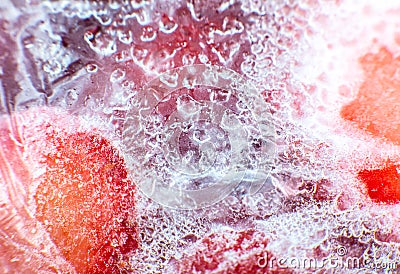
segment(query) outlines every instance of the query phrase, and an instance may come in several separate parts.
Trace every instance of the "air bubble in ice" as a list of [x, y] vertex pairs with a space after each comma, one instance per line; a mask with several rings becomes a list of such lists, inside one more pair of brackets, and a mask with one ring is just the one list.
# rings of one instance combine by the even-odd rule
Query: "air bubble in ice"
[[33, 36], [29, 36], [23, 39], [23, 44], [25, 48], [29, 49], [34, 47], [35, 45], [35, 38]]
[[110, 76], [110, 81], [114, 83], [114, 82], [118, 82], [122, 80], [125, 76], [126, 72], [122, 69], [120, 68], [116, 68], [118, 69], [114, 70]]
[[178, 25], [173, 19], [165, 15], [162, 18], [162, 19], [159, 24], [160, 30], [161, 31], [167, 34], [169, 34], [173, 32], [177, 29]]
[[93, 13], [94, 16], [98, 21], [101, 25], [106, 26], [110, 25], [112, 22], [112, 17], [108, 9], [101, 9], [103, 10], [99, 10]]
[[51, 74], [59, 74], [61, 72], [62, 68], [61, 64], [58, 62], [54, 60], [50, 60], [43, 65], [43, 70], [48, 73]]
[[75, 89], [71, 89], [67, 91], [65, 98], [65, 102], [68, 106], [72, 106], [78, 99], [79, 95], [79, 92]]
[[143, 62], [148, 55], [149, 54], [149, 50], [138, 46], [132, 46], [130, 49], [130, 53], [132, 57], [133, 60], [138, 63], [142, 63], [143, 65]]
[[255, 66], [256, 65], [255, 60], [253, 60], [249, 58], [246, 59], [248, 60], [243, 61], [241, 65], [241, 69], [244, 74], [248, 75], [253, 73]]
[[115, 61], [119, 63], [124, 62], [130, 59], [130, 55], [128, 51], [127, 50], [123, 50], [115, 54]]
[[90, 63], [86, 65], [86, 71], [89, 73], [96, 73], [98, 71], [98, 67], [97, 65], [93, 63]]
[[92, 32], [89, 31], [84, 34], [84, 39], [88, 44], [92, 50], [96, 52], [98, 54], [104, 56], [109, 56], [113, 54], [117, 51], [117, 47], [114, 39], [110, 34], [98, 32], [95, 36]]
[[132, 32], [129, 30], [118, 30], [117, 34], [119, 41], [125, 44], [129, 45], [131, 44], [133, 40], [132, 36]]
[[141, 34], [140, 39], [144, 42], [148, 42], [152, 41], [156, 38], [157, 34], [156, 30], [151, 26], [145, 26], [144, 28], [143, 26], [142, 35]]
[[198, 57], [201, 63], [206, 64], [208, 64], [206, 63], [210, 60], [209, 59], [206, 54], [200, 53], [199, 53]]

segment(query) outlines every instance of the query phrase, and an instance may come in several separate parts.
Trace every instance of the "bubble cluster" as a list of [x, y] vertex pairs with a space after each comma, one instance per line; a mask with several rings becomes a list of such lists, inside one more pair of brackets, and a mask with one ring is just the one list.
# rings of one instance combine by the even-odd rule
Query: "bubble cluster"
[[[217, 67], [198, 65], [179, 68], [165, 73], [149, 83], [132, 100], [133, 108], [128, 112], [124, 126], [123, 138], [128, 166], [132, 171], [142, 190], [150, 197], [164, 205], [179, 208], [197, 208], [214, 204], [225, 197], [244, 179], [255, 184], [251, 186], [253, 193], [262, 185], [268, 176], [274, 154], [274, 131], [268, 109], [252, 87], [235, 72]], [[207, 88], [198, 88], [203, 85]]]
[[[393, 12], [381, 18], [395, 3], [379, 4], [370, 1], [364, 6], [354, 2], [285, 0], [281, 1], [122, 1], [5, 1], [0, 4], [0, 28], [0, 113], [5, 114], [40, 106], [57, 106], [107, 132], [106, 136], [121, 137], [117, 145], [124, 153], [132, 178], [144, 193], [135, 193], [140, 247], [124, 263], [129, 271], [141, 273], [176, 273], [178, 263], [203, 247], [203, 239], [211, 238], [231, 242], [244, 231], [256, 229], [268, 244], [268, 251], [277, 256], [327, 257], [345, 249], [348, 257], [374, 258], [380, 262], [399, 261], [398, 205], [382, 205], [369, 199], [368, 190], [357, 177], [360, 170], [382, 169], [382, 162], [389, 158], [397, 164], [399, 152], [395, 145], [385, 144], [354, 130], [352, 136], [344, 136], [338, 108], [354, 98], [362, 76], [356, 61], [359, 53], [378, 47], [375, 39], [384, 39], [390, 50], [396, 53], [398, 20]], [[20, 147], [18, 136], [14, 140], [8, 132], [15, 132], [15, 121], [6, 120], [7, 130], [1, 136], [2, 142], [0, 167], [5, 171], [0, 177], [9, 187], [4, 190], [6, 205], [0, 204], [0, 225], [7, 235], [20, 235], [14, 238], [0, 238], [1, 246], [15, 251], [0, 255], [0, 272], [15, 265], [22, 272], [31, 272], [37, 268], [73, 271], [44, 229], [22, 210], [29, 199], [20, 201], [15, 193], [24, 193], [25, 186], [16, 179], [23, 172], [10, 169], [5, 162], [19, 163], [21, 156], [9, 152]], [[42, 172], [36, 164], [26, 170], [37, 178]], [[46, 254], [42, 254], [43, 245], [31, 247], [31, 238], [46, 245]], [[229, 227], [225, 237], [215, 236], [221, 227]], [[222, 262], [227, 270], [234, 261], [229, 259]]]
[[171, 270], [170, 262], [181, 259], [181, 251], [201, 239], [211, 228], [211, 223], [206, 214], [201, 211], [197, 211], [198, 214], [194, 215], [191, 211], [178, 211], [167, 209], [154, 202], [138, 193], [139, 199], [138, 226], [142, 228], [139, 234], [139, 239], [142, 244], [137, 252], [132, 258], [131, 264], [137, 273], [154, 273], [158, 272], [169, 273]]

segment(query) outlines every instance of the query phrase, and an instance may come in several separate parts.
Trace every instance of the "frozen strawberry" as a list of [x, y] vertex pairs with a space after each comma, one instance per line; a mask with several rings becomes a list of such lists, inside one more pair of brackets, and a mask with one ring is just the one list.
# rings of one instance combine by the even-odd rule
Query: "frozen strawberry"
[[[384, 138], [396, 144], [400, 144], [400, 114], [399, 110], [400, 98], [400, 73], [399, 75], [400, 58], [394, 56], [388, 49], [383, 47], [375, 54], [369, 53], [360, 58], [360, 62], [364, 71], [365, 79], [361, 85], [356, 99], [341, 109], [341, 116], [345, 119], [354, 122], [359, 128], [364, 130], [376, 137]], [[400, 201], [400, 177], [397, 171], [397, 167], [393, 165], [388, 165], [381, 169], [367, 170], [363, 170], [358, 173], [358, 177], [364, 184], [371, 199], [377, 202], [390, 203], [394, 203]]]
[[375, 54], [369, 53], [360, 58], [360, 62], [364, 71], [365, 79], [361, 85], [356, 99], [343, 107], [341, 111], [341, 116], [346, 120], [354, 122], [359, 128], [367, 131], [376, 137], [382, 137], [396, 144], [400, 144], [400, 114], [399, 110], [400, 98], [400, 57], [395, 58], [391, 52], [386, 48], [381, 48], [379, 52]]
[[[116, 273], [128, 267], [127, 254], [137, 249], [136, 229], [133, 222], [132, 214], [135, 206], [133, 198], [135, 189], [132, 183], [128, 180], [123, 158], [119, 154], [117, 150], [103, 137], [97, 134], [77, 129], [67, 129], [69, 125], [62, 126], [59, 121], [67, 117], [53, 116], [53, 121], [46, 119], [39, 115], [42, 121], [34, 126], [25, 125], [25, 134], [30, 141], [26, 141], [25, 150], [41, 154], [31, 155], [32, 159], [38, 159], [45, 168], [44, 174], [39, 178], [40, 182], [34, 197], [36, 204], [36, 217], [44, 226], [63, 255], [75, 268], [78, 273]], [[48, 113], [44, 113], [46, 118], [51, 117]], [[37, 140], [31, 138], [36, 135]]]
[[387, 203], [398, 203], [400, 200], [400, 175], [395, 165], [391, 164], [381, 169], [363, 170], [358, 173], [358, 178], [364, 183], [368, 193], [369, 197], [376, 202]]
[[284, 265], [278, 265], [278, 260], [271, 255], [267, 250], [268, 240], [264, 234], [253, 229], [240, 231], [227, 230], [220, 233], [213, 233], [202, 239], [196, 246], [194, 252], [185, 254], [178, 267], [180, 273], [221, 273], [238, 274], [275, 273], [294, 273]]

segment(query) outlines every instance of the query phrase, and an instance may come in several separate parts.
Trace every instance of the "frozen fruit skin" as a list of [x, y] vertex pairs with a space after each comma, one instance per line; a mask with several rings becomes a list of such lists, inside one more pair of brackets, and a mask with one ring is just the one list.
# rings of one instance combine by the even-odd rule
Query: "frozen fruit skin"
[[391, 164], [381, 169], [363, 170], [358, 173], [358, 178], [364, 183], [367, 190], [369, 196], [373, 201], [387, 204], [396, 203], [400, 202], [400, 175], [397, 170], [397, 166]]
[[387, 48], [383, 47], [377, 54], [368, 53], [359, 59], [364, 72], [364, 80], [359, 89], [358, 94], [355, 100], [344, 106], [341, 110], [341, 116], [346, 120], [354, 122], [360, 128], [370, 133], [376, 137], [382, 137], [396, 144], [400, 144], [400, 114], [399, 110], [400, 100], [400, 57], [394, 58], [393, 55]]
[[179, 263], [179, 273], [220, 273], [233, 274], [280, 273], [294, 273], [289, 269], [283, 268], [279, 269], [275, 267], [271, 268], [269, 264], [265, 265], [262, 258], [272, 258], [271, 254], [267, 251], [268, 240], [263, 233], [251, 229], [240, 231], [227, 230], [219, 233], [213, 233], [202, 239], [195, 249], [194, 253], [190, 254], [185, 254], [183, 258]]
[[127, 266], [126, 254], [137, 248], [136, 229], [132, 222], [132, 215], [134, 208], [134, 186], [128, 179], [123, 159], [106, 139], [98, 135], [88, 132], [68, 132], [48, 123], [43, 123], [42, 133], [45, 131], [46, 147], [42, 147], [46, 170], [41, 179], [41, 183], [36, 191], [35, 198], [37, 207], [36, 212], [36, 217], [45, 227], [54, 242], [68, 261], [74, 266], [78, 273], [115, 273]]

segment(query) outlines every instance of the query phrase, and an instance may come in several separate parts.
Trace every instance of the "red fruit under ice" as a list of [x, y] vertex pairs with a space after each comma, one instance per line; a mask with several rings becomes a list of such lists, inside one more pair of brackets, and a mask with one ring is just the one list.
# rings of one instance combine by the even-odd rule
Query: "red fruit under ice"
[[39, 178], [40, 183], [34, 196], [36, 204], [36, 218], [42, 223], [65, 258], [74, 266], [78, 273], [119, 273], [119, 269], [128, 269], [127, 254], [138, 247], [136, 236], [136, 228], [133, 223], [133, 213], [135, 205], [133, 197], [135, 190], [133, 183], [128, 180], [123, 158], [119, 154], [117, 150], [103, 136], [77, 128], [80, 123], [72, 122], [76, 117], [57, 114], [50, 110], [39, 109], [27, 114], [22, 114], [23, 119], [31, 119], [32, 123], [25, 122], [22, 130], [25, 138], [24, 151], [29, 155], [34, 166], [39, 165], [43, 166], [45, 171]]
[[[344, 119], [354, 122], [356, 126], [379, 138], [383, 138], [400, 146], [400, 113], [399, 109], [400, 103], [400, 57], [395, 57], [387, 48], [382, 47], [377, 54], [369, 53], [360, 58], [360, 62], [364, 71], [365, 80], [360, 87], [356, 99], [343, 107], [341, 111], [341, 115]], [[363, 170], [358, 173], [358, 177], [366, 186], [369, 197], [376, 202], [389, 203], [395, 203], [400, 201], [400, 176], [397, 171], [397, 167], [393, 165], [389, 165], [381, 169], [367, 170]]]
[[395, 58], [391, 52], [385, 48], [381, 48], [379, 52], [375, 54], [369, 53], [360, 58], [360, 62], [364, 71], [365, 80], [360, 87], [356, 99], [343, 107], [341, 111], [341, 116], [346, 120], [354, 122], [359, 128], [367, 131], [376, 137], [382, 137], [396, 144], [400, 144], [400, 113], [399, 109], [400, 101], [400, 57]]
[[389, 203], [396, 203], [400, 201], [400, 175], [395, 165], [389, 165], [381, 169], [367, 170], [363, 170], [358, 173], [358, 178], [364, 183], [368, 193], [369, 197], [376, 202]]
[[218, 233], [213, 233], [204, 238], [197, 244], [194, 252], [189, 254], [185, 254], [183, 258], [179, 263], [179, 273], [213, 273], [236, 274], [247, 274], [268, 273], [272, 274], [279, 273], [293, 273], [293, 271], [287, 268], [278, 266], [277, 260], [267, 250], [268, 240], [262, 232], [250, 229], [251, 230], [236, 231], [228, 230]]

